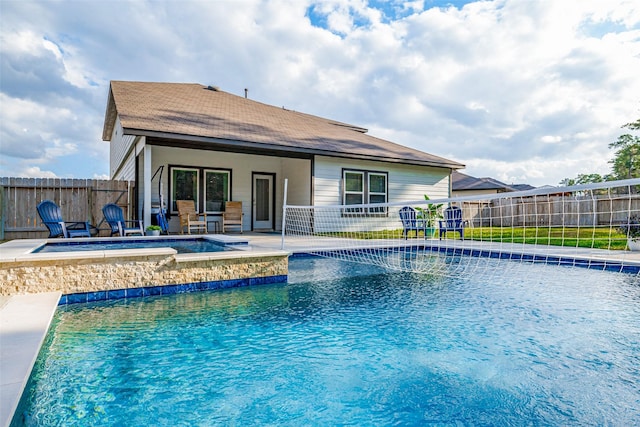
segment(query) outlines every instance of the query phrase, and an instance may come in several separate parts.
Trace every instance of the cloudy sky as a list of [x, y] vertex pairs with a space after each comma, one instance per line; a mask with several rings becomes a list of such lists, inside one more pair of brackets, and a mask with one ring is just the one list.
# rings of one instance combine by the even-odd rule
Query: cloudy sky
[[467, 164], [466, 173], [479, 177], [489, 176], [508, 183], [557, 184], [562, 179], [584, 173], [607, 173], [612, 152], [607, 145], [625, 132], [621, 125], [640, 119], [640, 3], [636, 0], [511, 0], [477, 1], [283, 0], [141, 1], [108, 0], [60, 1], [0, 0], [0, 176], [108, 178], [108, 143], [100, 140], [110, 80], [185, 82], [219, 86], [222, 90], [243, 96], [245, 87], [253, 100], [367, 127], [369, 134]]

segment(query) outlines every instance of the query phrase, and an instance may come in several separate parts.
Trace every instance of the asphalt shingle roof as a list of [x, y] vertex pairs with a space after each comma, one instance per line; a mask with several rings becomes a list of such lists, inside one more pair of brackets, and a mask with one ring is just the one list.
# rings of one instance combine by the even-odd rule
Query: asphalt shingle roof
[[368, 135], [365, 128], [269, 105], [199, 84], [112, 81], [103, 132], [103, 140], [109, 141], [118, 116], [126, 134], [158, 136], [179, 140], [197, 140], [220, 144], [249, 143], [259, 148], [272, 148], [284, 151], [294, 151], [331, 156], [369, 158], [378, 160], [454, 168], [465, 167], [460, 163]]
[[452, 184], [452, 190], [456, 191], [467, 190], [496, 190], [515, 191], [512, 187], [495, 179], [487, 177], [482, 178], [478, 178], [467, 175], [457, 171], [453, 171], [451, 176]]

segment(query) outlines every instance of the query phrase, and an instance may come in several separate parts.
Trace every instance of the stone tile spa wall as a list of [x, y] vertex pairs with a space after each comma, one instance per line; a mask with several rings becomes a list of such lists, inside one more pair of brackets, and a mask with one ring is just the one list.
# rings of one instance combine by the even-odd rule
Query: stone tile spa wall
[[79, 257], [56, 259], [43, 259], [4, 261], [0, 262], [0, 295], [8, 295], [57, 291], [67, 294], [181, 284], [263, 277], [284, 276], [288, 274], [288, 254], [262, 255], [251, 256], [245, 253], [236, 258], [226, 257], [219, 259], [203, 256], [193, 256], [181, 257], [170, 254], [154, 255]]

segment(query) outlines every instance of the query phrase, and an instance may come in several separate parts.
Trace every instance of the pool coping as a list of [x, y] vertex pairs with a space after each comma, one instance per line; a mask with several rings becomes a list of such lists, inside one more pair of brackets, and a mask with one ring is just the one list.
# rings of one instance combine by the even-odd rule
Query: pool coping
[[[96, 259], [113, 257], [159, 255], [175, 255], [177, 260], [186, 259], [190, 256], [200, 254], [178, 254], [176, 250], [171, 248], [152, 248], [118, 249], [87, 251], [31, 253], [47, 243], [63, 243], [71, 245], [78, 243], [91, 243], [113, 241], [114, 238], [96, 237], [98, 238], [78, 238], [64, 240], [58, 239], [17, 239], [1, 244], [0, 262], [43, 261], [52, 261], [64, 259]], [[242, 251], [247, 251], [251, 249], [248, 245], [249, 239], [223, 235], [162, 235], [160, 236], [136, 236], [118, 237], [117, 241], [134, 241], [142, 239], [152, 241], [171, 239], [176, 240], [188, 240], [199, 239], [210, 240], [233, 249], [230, 253], [237, 254]], [[226, 251], [206, 253], [210, 256], [224, 255]]]

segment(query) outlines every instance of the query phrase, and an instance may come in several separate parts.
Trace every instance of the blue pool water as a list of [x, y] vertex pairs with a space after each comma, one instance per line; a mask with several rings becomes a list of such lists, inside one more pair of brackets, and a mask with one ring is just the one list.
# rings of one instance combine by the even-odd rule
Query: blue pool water
[[174, 249], [179, 253], [190, 253], [217, 252], [231, 249], [223, 245], [207, 239], [197, 239], [118, 239], [110, 240], [78, 241], [50, 242], [35, 250], [34, 253], [69, 252], [70, 251], [98, 251], [122, 249], [163, 248], [169, 247]]
[[[640, 418], [640, 284], [637, 277], [615, 273], [520, 263], [504, 275], [496, 274], [493, 280], [478, 280], [471, 275], [442, 279], [407, 273], [386, 273], [370, 267], [319, 258], [293, 258], [290, 263], [290, 283], [60, 307], [13, 425], [39, 426], [62, 425], [192, 426], [261, 425], [293, 426], [362, 425], [638, 425]], [[505, 261], [493, 260], [497, 273]]]

